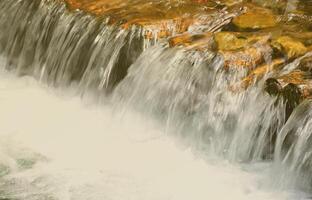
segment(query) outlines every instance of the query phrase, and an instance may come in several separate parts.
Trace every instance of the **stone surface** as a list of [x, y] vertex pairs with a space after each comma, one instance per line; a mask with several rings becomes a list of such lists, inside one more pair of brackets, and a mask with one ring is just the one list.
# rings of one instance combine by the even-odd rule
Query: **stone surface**
[[282, 99], [286, 106], [286, 118], [288, 118], [296, 107], [305, 99], [311, 99], [312, 95], [312, 77], [310, 72], [302, 71], [297, 69], [287, 74], [274, 78], [270, 78], [266, 81], [265, 85], [265, 89], [270, 95], [277, 96]]
[[254, 3], [260, 6], [266, 7], [267, 8], [274, 9], [280, 11], [285, 11], [285, 8], [286, 10], [288, 0], [252, 0], [252, 3]]
[[[125, 29], [135, 26], [140, 26], [144, 28], [144, 35], [146, 39], [163, 39], [169, 43], [170, 48], [181, 47], [187, 50], [215, 50], [223, 57], [225, 70], [245, 70], [248, 74], [240, 82], [230, 88], [234, 90], [244, 90], [264, 77], [268, 72], [272, 73], [274, 78], [267, 80], [266, 90], [270, 90], [272, 94], [282, 94], [286, 87], [284, 94], [290, 96], [288, 91], [295, 91], [293, 87], [302, 94], [309, 96], [307, 92], [300, 88], [309, 88], [306, 76], [302, 77], [302, 73], [311, 72], [310, 60], [305, 58], [298, 70], [284, 76], [277, 76], [278, 72], [289, 62], [312, 50], [312, 38], [310, 25], [303, 26], [295, 20], [305, 19], [304, 24], [310, 23], [306, 13], [293, 10], [289, 13], [282, 15], [287, 9], [287, 0], [253, 0], [249, 1], [239, 0], [222, 0], [218, 1], [210, 0], [161, 0], [157, 1], [147, 0], [65, 0], [72, 11], [78, 9], [100, 17], [109, 17], [111, 24], [117, 24]], [[268, 63], [270, 59], [274, 60]]]
[[239, 38], [237, 33], [227, 32], [218, 32], [220, 33], [216, 33], [214, 37], [217, 45], [218, 49], [222, 51], [228, 51], [240, 49], [246, 46], [248, 42], [249, 41], [245, 38]]
[[173, 37], [169, 39], [169, 43], [170, 47], [181, 46], [187, 47], [188, 46], [199, 46], [207, 44], [209, 44], [212, 39], [212, 36], [213, 34], [209, 32], [201, 34], [193, 34], [187, 33]]
[[97, 16], [109, 19], [109, 23], [118, 25], [125, 29], [133, 26], [134, 25], [144, 27], [145, 37], [149, 39], [169, 38], [170, 37], [186, 33], [191, 35], [205, 34], [205, 32], [214, 32], [220, 30], [222, 27], [231, 22], [232, 18], [240, 14], [240, 9], [232, 9], [231, 12], [215, 8], [220, 4], [216, 1], [208, 0], [183, 0], [185, 1], [175, 0], [168, 1], [166, 0], [155, 1], [149, 0], [127, 0], [123, 1], [119, 0], [65, 0], [72, 11], [78, 9]]
[[224, 68], [227, 69], [246, 69], [250, 70], [254, 68], [258, 65], [263, 62], [264, 55], [262, 49], [263, 48], [251, 47], [245, 49], [241, 51], [222, 51], [219, 53], [223, 56], [224, 60]]
[[263, 78], [267, 73], [272, 72], [272, 73], [276, 72], [281, 69], [282, 69], [285, 63], [285, 60], [280, 58], [276, 58], [278, 59], [275, 59], [271, 62], [267, 64], [264, 64], [258, 67], [253, 70], [244, 78], [242, 80], [236, 87], [245, 89], [252, 85], [255, 82]]
[[308, 52], [308, 48], [304, 46], [301, 42], [292, 38], [288, 36], [282, 36], [278, 38], [271, 44], [280, 51], [287, 55], [288, 59], [292, 59], [303, 55]]
[[259, 7], [253, 6], [255, 5], [248, 4], [246, 7], [246, 13], [236, 17], [233, 21], [233, 24], [237, 27], [241, 29], [261, 29], [273, 27], [277, 25], [278, 21], [277, 15], [276, 17], [271, 10]]
[[98, 16], [108, 16], [117, 21], [122, 20], [131, 23], [137, 23], [144, 24], [153, 21], [158, 21], [168, 19], [174, 19], [179, 18], [182, 16], [186, 16], [197, 13], [198, 14], [208, 12], [212, 7], [217, 4], [211, 1], [187, 0], [182, 2], [178, 0], [173, 0], [169, 2], [162, 0], [158, 1], [136, 0], [65, 0], [67, 3], [70, 9], [79, 9]]

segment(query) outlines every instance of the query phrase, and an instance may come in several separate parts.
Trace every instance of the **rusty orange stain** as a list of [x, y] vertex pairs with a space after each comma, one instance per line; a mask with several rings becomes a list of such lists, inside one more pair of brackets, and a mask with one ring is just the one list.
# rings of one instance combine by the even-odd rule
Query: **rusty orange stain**
[[107, 16], [111, 18], [111, 22], [122, 21], [125, 23], [124, 27], [127, 27], [132, 24], [145, 25], [160, 23], [160, 24], [167, 20], [173, 20], [182, 21], [179, 28], [181, 32], [186, 30], [192, 21], [193, 16], [198, 14], [207, 12], [207, 7], [213, 7], [216, 3], [211, 0], [170, 0], [172, 1], [164, 0], [63, 0], [68, 4], [69, 9], [74, 10], [79, 9], [94, 15], [99, 16]]

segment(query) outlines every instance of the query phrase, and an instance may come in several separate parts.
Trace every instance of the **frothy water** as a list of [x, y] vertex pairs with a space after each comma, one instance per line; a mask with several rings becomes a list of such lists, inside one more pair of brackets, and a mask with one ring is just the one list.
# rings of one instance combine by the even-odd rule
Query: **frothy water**
[[214, 157], [207, 158], [206, 161], [194, 155], [188, 148], [183, 148], [166, 135], [163, 129], [155, 122], [148, 120], [133, 111], [121, 116], [112, 111], [111, 106], [95, 106], [83, 104], [80, 99], [59, 93], [39, 84], [31, 78], [27, 77], [18, 79], [8, 73], [1, 73], [0, 90], [0, 112], [1, 125], [0, 129], [1, 139], [0, 161], [2, 168], [0, 182], [0, 198], [5, 199], [74, 199], [88, 199], [93, 200], [114, 199], [168, 199], [172, 200], [207, 199], [235, 199], [239, 200], [250, 199], [268, 200], [303, 199], [301, 195], [289, 191], [273, 190], [270, 178], [270, 163], [261, 163], [250, 165], [233, 165]]
[[[18, 78], [3, 71], [0, 75], [0, 148], [0, 199], [52, 199], [136, 199], [168, 199], [172, 200], [197, 199], [257, 199], [262, 200], [307, 199], [308, 195], [301, 191], [311, 192], [311, 160], [310, 140], [311, 114], [310, 101], [299, 106], [289, 118], [285, 113], [285, 102], [272, 97], [263, 91], [265, 78], [242, 92], [233, 91], [231, 87], [247, 74], [237, 66], [225, 70], [223, 57], [209, 48], [204, 51], [181, 47], [169, 48], [166, 40], [144, 39], [144, 29], [136, 26], [125, 29], [107, 23], [106, 19], [99, 19], [81, 12], [69, 12], [61, 2], [46, 0], [26, 0], [16, 1], [0, 0], [0, 12], [4, 14], [0, 21], [0, 51], [3, 58], [0, 68], [22, 76]], [[227, 21], [232, 13], [220, 14], [210, 16], [207, 30], [218, 31], [219, 18]], [[271, 58], [272, 49], [256, 43], [254, 47], [265, 53], [268, 63]], [[282, 74], [297, 67], [301, 58], [312, 56], [309, 53], [284, 67]], [[266, 77], [273, 76], [269, 72]]]
[[222, 57], [212, 52], [195, 52], [182, 49], [169, 49], [159, 45], [145, 51], [130, 68], [127, 76], [117, 87], [114, 94], [115, 102], [125, 102], [128, 107], [135, 107], [139, 110], [148, 114], [155, 113], [161, 117], [170, 128], [178, 129], [182, 135], [189, 142], [202, 150], [223, 156], [231, 160], [238, 161], [260, 160], [274, 150], [274, 145], [271, 141], [275, 138], [276, 131], [280, 129], [285, 120], [283, 105], [277, 104], [275, 99], [263, 92], [263, 82], [243, 92], [231, 92], [229, 86], [236, 83], [241, 76], [241, 72], [234, 72], [228, 73], [224, 71]]

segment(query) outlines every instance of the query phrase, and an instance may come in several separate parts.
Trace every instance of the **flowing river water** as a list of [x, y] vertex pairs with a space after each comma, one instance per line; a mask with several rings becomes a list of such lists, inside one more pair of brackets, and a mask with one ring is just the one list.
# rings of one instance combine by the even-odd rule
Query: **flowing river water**
[[[169, 47], [163, 43], [142, 38], [142, 29], [138, 27], [125, 30], [107, 24], [81, 12], [68, 12], [64, 6], [58, 2], [47, 0], [22, 0], [18, 1], [2, 0], [0, 4], [0, 34], [1, 68], [0, 83], [0, 199], [21, 200], [50, 200], [85, 199], [96, 200], [153, 199], [184, 200], [197, 199], [233, 199], [238, 200], [257, 199], [262, 200], [311, 199], [311, 135], [309, 131], [312, 123], [310, 102], [306, 101], [296, 109], [287, 121], [283, 103], [263, 92], [263, 81], [242, 93], [234, 94], [227, 88], [241, 77], [240, 73], [225, 73], [222, 69], [222, 58], [212, 51], [201, 52]], [[296, 67], [298, 59], [287, 65], [286, 70]]]
[[272, 162], [263, 162], [235, 164], [213, 155], [203, 157], [203, 152], [195, 152], [168, 135], [165, 128], [158, 123], [134, 111], [123, 112], [110, 104], [103, 106], [95, 105], [89, 101], [82, 102], [80, 98], [70, 95], [71, 91], [62, 89], [58, 90], [49, 88], [30, 77], [19, 78], [2, 71], [0, 84], [1, 126], [0, 130], [1, 138], [0, 142], [1, 146], [0, 157], [1, 164], [0, 199], [23, 199], [27, 200], [58, 199], [62, 200], [73, 199], [85, 199], [96, 200], [111, 199], [115, 200], [126, 199], [142, 200], [149, 199], [187, 200], [192, 199], [229, 199], [246, 200], [253, 199], [264, 200], [309, 199], [307, 194], [296, 190], [285, 182], [276, 181], [278, 174], [274, 171]]

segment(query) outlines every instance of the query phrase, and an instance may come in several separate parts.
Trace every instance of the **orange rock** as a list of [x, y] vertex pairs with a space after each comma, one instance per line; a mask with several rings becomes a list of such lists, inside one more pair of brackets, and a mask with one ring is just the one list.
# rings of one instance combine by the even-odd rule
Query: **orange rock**
[[[224, 59], [224, 68], [227, 69], [246, 69], [251, 70], [263, 62], [264, 58], [264, 53], [263, 49], [256, 47], [249, 47], [245, 49], [238, 51], [220, 51], [220, 52]], [[262, 47], [265, 48], [269, 48], [267, 47]]]
[[273, 73], [279, 70], [284, 66], [286, 60], [279, 58], [274, 60], [270, 63], [261, 65], [250, 72], [247, 76], [248, 77], [243, 78], [241, 82], [238, 83], [235, 87], [235, 88], [240, 89], [238, 88], [245, 89], [247, 88], [255, 82], [263, 78], [265, 75], [266, 74], [270, 72], [274, 72]]
[[[109, 23], [121, 23], [123, 28], [127, 29], [133, 25], [143, 26], [146, 31], [146, 38], [157, 37], [167, 37], [188, 32], [190, 27], [198, 33], [198, 30], [202, 30], [202, 28], [211, 26], [211, 18], [209, 18], [209, 14], [220, 12], [221, 19], [217, 17], [220, 21], [210, 30], [215, 31], [224, 24], [229, 23], [233, 16], [226, 16], [226, 12], [218, 10], [215, 7], [216, 3], [214, 1], [202, 0], [183, 0], [185, 1], [177, 0], [164, 1], [144, 0], [64, 0], [68, 5], [69, 8], [73, 10], [79, 9], [97, 16], [105, 17], [109, 17]], [[224, 17], [224, 21], [221, 21], [223, 19], [221, 16], [223, 12]]]
[[169, 43], [170, 47], [172, 47], [179, 46], [179, 45], [187, 47], [188, 46], [194, 46], [207, 42], [206, 44], [208, 44], [208, 41], [213, 38], [212, 37], [213, 34], [209, 32], [202, 34], [193, 34], [187, 33], [173, 37], [169, 39]]
[[312, 98], [312, 79], [311, 73], [302, 71], [297, 69], [285, 75], [275, 78], [270, 78], [266, 81], [265, 90], [271, 95], [277, 96], [282, 99], [286, 106], [286, 118], [288, 118], [292, 112], [303, 100]]
[[277, 49], [287, 55], [288, 59], [293, 59], [303, 55], [308, 52], [308, 48], [304, 46], [304, 44], [297, 40], [288, 36], [282, 36], [273, 41], [272, 45]]
[[274, 15], [271, 10], [256, 6], [252, 4], [248, 4], [246, 5], [247, 11], [243, 14], [234, 18], [233, 23], [235, 26], [241, 29], [259, 29], [268, 28], [276, 26], [278, 22], [277, 20], [277, 16]]

